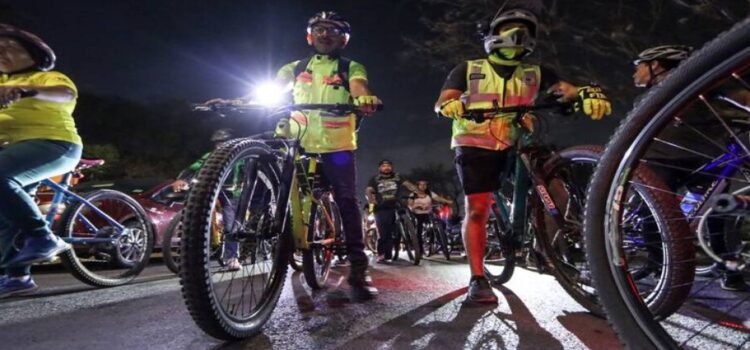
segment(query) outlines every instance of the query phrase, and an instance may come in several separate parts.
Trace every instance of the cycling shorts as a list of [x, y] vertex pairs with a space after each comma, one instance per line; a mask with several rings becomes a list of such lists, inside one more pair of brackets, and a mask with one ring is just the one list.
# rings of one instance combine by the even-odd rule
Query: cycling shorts
[[480, 193], [492, 192], [501, 188], [501, 176], [503, 172], [507, 167], [508, 158], [512, 153], [512, 149], [508, 149], [500, 151], [483, 149], [474, 147], [455, 147], [455, 162], [458, 174], [463, 190], [466, 195]]

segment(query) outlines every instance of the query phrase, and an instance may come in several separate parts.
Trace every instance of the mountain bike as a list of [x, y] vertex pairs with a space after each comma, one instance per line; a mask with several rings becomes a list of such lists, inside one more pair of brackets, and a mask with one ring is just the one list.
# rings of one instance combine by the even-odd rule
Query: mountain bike
[[[302, 265], [307, 283], [314, 288], [322, 288], [327, 280], [333, 256], [345, 254], [341, 217], [330, 187], [319, 174], [320, 155], [305, 154], [299, 141], [300, 135], [291, 135], [287, 132], [284, 138], [275, 137], [270, 133], [227, 141], [211, 154], [197, 175], [197, 182], [190, 191], [182, 221], [183, 226], [181, 280], [185, 302], [194, 321], [208, 334], [219, 339], [236, 339], [251, 336], [259, 332], [274, 310], [284, 283], [291, 251], [299, 248], [303, 253]], [[233, 201], [234, 221], [224, 221], [222, 230], [223, 242], [240, 242], [239, 258], [242, 267], [239, 271], [227, 272], [212, 258], [210, 250], [212, 228], [217, 224], [213, 219], [222, 196], [229, 196]], [[267, 110], [266, 117], [290, 122], [290, 113], [303, 116], [310, 110], [322, 111], [329, 117], [360, 115], [357, 106], [338, 104], [297, 104]], [[200, 105], [195, 109], [230, 113], [257, 112], [260, 106], [251, 104], [220, 103], [208, 106]]]
[[98, 287], [108, 287], [122, 285], [134, 279], [148, 264], [154, 244], [154, 229], [145, 211], [140, 204], [129, 196], [119, 191], [103, 189], [80, 195], [72, 192], [69, 188], [74, 178], [82, 177], [82, 170], [103, 165], [105, 161], [97, 159], [83, 159], [74, 170], [61, 176], [57, 182], [49, 179], [41, 181], [41, 186], [53, 193], [46, 216], [51, 229], [66, 242], [72, 245], [72, 249], [59, 256], [64, 266], [79, 280], [87, 284]]
[[398, 230], [397, 234], [399, 235], [396, 244], [394, 259], [398, 256], [400, 250], [405, 251], [410, 262], [414, 265], [419, 265], [422, 257], [422, 251], [416, 227], [416, 219], [407, 206], [402, 204], [401, 202], [396, 202], [399, 203], [395, 212], [396, 218], [395, 222]]
[[450, 260], [451, 249], [449, 243], [444, 224], [440, 218], [438, 212], [443, 205], [433, 205], [432, 209], [428, 214], [428, 219], [422, 224], [422, 240], [423, 252], [425, 256], [430, 256], [439, 252], [441, 252], [447, 260]]
[[[509, 281], [517, 264], [534, 265], [539, 273], [547, 272], [553, 275], [569, 295], [588, 310], [599, 315], [603, 315], [597, 301], [596, 292], [591, 284], [589, 267], [584, 253], [581, 228], [586, 185], [599, 159], [601, 147], [588, 145], [570, 147], [558, 152], [537, 142], [528, 123], [524, 122], [525, 113], [542, 109], [560, 108], [558, 104], [542, 105], [535, 106], [520, 106], [474, 110], [469, 111], [468, 118], [481, 121], [485, 115], [511, 117], [520, 132], [514, 147], [514, 156], [507, 159], [501, 188], [493, 194], [494, 203], [491, 208], [487, 230], [488, 240], [485, 255], [485, 275], [491, 283], [502, 284]], [[641, 220], [647, 219], [649, 213], [642, 212], [637, 217]], [[646, 193], [645, 198], [649, 198], [652, 193]]]
[[[746, 97], [750, 91], [750, 18], [715, 39], [685, 61], [635, 106], [609, 142], [591, 182], [586, 205], [585, 222], [586, 249], [594, 282], [609, 320], [624, 343], [631, 348], [746, 348], [749, 343], [747, 318], [750, 314], [747, 293], [724, 290], [724, 282], [716, 283], [718, 278], [746, 277], [750, 245], [746, 212], [727, 210], [720, 200], [724, 196], [743, 196], [750, 192], [748, 165], [748, 119], [750, 111]], [[696, 278], [682, 284], [674, 284], [670, 287], [685, 296], [674, 312], [660, 315], [653, 312], [643, 294], [644, 286], [632, 266], [645, 265], [629, 252], [628, 194], [645, 186], [633, 174], [645, 167], [677, 179], [660, 188], [663, 210], [658, 218], [659, 223], [676, 223], [684, 228], [667, 235], [661, 234], [655, 246], [670, 247], [678, 254], [671, 257], [647, 254], [646, 258], [659, 267], [661, 277], [654, 280], [657, 285], [669, 284], [664, 275], [694, 275], [695, 266], [713, 262], [719, 267], [718, 276]]]

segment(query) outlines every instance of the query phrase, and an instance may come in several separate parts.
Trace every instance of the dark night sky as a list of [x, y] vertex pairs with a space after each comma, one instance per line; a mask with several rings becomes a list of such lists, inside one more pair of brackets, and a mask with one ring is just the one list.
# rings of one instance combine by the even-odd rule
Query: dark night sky
[[59, 59], [57, 69], [71, 76], [82, 91], [100, 94], [113, 94], [136, 100], [152, 100], [167, 97], [199, 102], [212, 97], [231, 97], [244, 95], [254, 80], [271, 77], [282, 64], [307, 56], [310, 51], [305, 41], [306, 22], [310, 15], [323, 9], [335, 10], [347, 17], [353, 25], [353, 35], [345, 55], [364, 64], [368, 69], [371, 86], [386, 104], [386, 111], [365, 122], [360, 133], [360, 182], [374, 172], [378, 160], [385, 157], [395, 159], [397, 169], [402, 171], [432, 161], [450, 164], [453, 153], [449, 150], [450, 122], [436, 118], [431, 109], [446, 72], [425, 72], [417, 62], [401, 62], [397, 57], [403, 46], [402, 35], [418, 26], [413, 1], [368, 2], [352, 1], [91, 1], [56, 1], [26, 0], [7, 2], [13, 12], [11, 22], [40, 35], [55, 49]]

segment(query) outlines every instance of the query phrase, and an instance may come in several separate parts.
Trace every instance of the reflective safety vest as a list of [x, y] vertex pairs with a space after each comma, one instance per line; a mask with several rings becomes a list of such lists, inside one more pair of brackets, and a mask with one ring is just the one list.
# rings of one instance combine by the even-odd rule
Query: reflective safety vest
[[[495, 106], [504, 107], [533, 104], [538, 93], [541, 75], [540, 66], [520, 64], [509, 78], [505, 79], [498, 75], [487, 58], [478, 60], [468, 61], [467, 70], [467, 90], [462, 97], [466, 110], [489, 108]], [[464, 119], [454, 119], [452, 129], [453, 133], [451, 148], [459, 146], [467, 146], [495, 150], [501, 150], [511, 147], [519, 134], [513, 120], [515, 113], [499, 114], [497, 118], [480, 123]], [[531, 122], [526, 117], [523, 122]]]
[[[348, 89], [348, 83], [342, 79], [361, 78], [367, 79], [363, 68], [359, 63], [352, 61], [346, 63], [350, 65], [351, 74], [341, 74], [340, 60], [321, 55], [315, 55], [306, 61], [308, 63], [303, 67], [305, 60], [291, 63], [282, 68], [281, 72], [293, 75], [287, 78], [293, 78], [293, 95], [295, 104], [321, 103], [326, 104], [351, 104], [353, 99]], [[317, 110], [306, 110], [292, 113], [288, 129], [282, 132], [282, 126], [277, 125], [277, 134], [292, 137], [300, 137], [306, 151], [312, 153], [326, 153], [347, 150], [353, 150], [357, 149], [356, 118], [353, 114], [344, 117], [335, 115], [329, 112]]]

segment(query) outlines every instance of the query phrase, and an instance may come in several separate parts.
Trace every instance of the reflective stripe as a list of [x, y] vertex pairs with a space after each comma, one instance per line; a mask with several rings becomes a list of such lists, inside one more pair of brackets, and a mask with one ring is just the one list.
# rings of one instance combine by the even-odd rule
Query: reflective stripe
[[308, 123], [307, 117], [304, 114], [300, 113], [293, 113], [292, 118], [295, 121], [300, 125], [307, 125]]
[[322, 121], [322, 125], [325, 127], [334, 128], [348, 127], [351, 125], [349, 121]]

